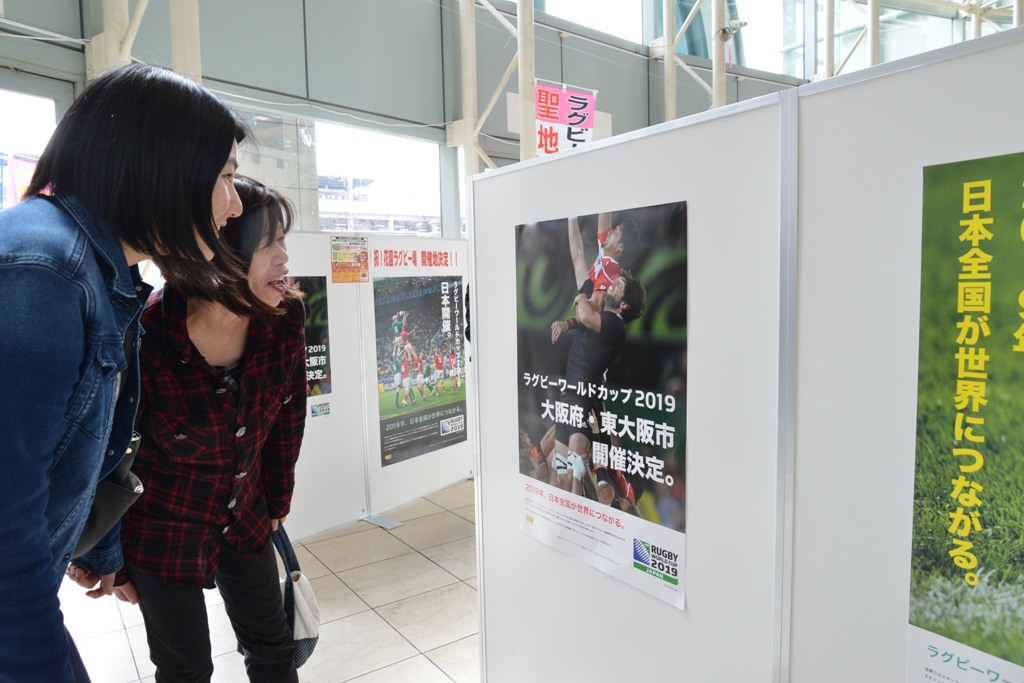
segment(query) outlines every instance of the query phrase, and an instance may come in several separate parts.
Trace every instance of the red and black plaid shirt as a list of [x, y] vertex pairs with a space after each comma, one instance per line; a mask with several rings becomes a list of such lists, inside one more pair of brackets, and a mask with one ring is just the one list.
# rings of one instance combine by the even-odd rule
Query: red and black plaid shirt
[[141, 317], [144, 328], [140, 354], [142, 392], [135, 427], [143, 436], [133, 470], [143, 483], [146, 491], [124, 518], [121, 535], [125, 556], [142, 571], [168, 582], [212, 587], [222, 542], [228, 544], [248, 559], [254, 559], [270, 540], [270, 519], [285, 517], [290, 509], [296, 461], [304, 431], [307, 393], [305, 359], [304, 308], [300, 301], [287, 301], [284, 316], [253, 316], [235, 390], [209, 366], [187, 336], [185, 300], [169, 286], [152, 297]]

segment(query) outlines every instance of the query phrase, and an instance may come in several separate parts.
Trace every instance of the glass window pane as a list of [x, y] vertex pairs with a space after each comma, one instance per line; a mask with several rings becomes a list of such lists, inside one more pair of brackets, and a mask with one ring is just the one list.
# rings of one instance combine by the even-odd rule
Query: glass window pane
[[559, 17], [590, 28], [637, 43], [642, 43], [642, 0], [544, 0], [544, 11], [548, 14]]
[[744, 56], [744, 66], [773, 73], [785, 73], [784, 52], [785, 45], [795, 43], [797, 26], [794, 22], [790, 29], [790, 36], [788, 42], [784, 28], [784, 8], [781, 3], [767, 2], [763, 0], [736, 0], [736, 18], [747, 23], [741, 30], [738, 36], [742, 41]]
[[336, 124], [317, 122], [315, 127], [320, 229], [334, 231], [377, 231], [425, 233], [440, 237], [440, 184], [439, 151], [437, 144]]
[[54, 130], [56, 123], [55, 104], [53, 100], [0, 89], [0, 208], [8, 207], [17, 203], [29, 183], [37, 161]]

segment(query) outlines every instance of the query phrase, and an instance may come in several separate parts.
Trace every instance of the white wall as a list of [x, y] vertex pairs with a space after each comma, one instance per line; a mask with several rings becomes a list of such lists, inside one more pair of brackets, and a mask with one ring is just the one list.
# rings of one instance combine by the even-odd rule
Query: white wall
[[1024, 150], [1024, 95], [1009, 66], [1024, 63], [1024, 34], [1017, 30], [803, 89], [799, 106], [800, 139], [797, 409], [792, 648], [792, 683], [902, 681], [905, 665], [909, 595], [917, 388], [923, 166], [996, 155]]
[[[652, 671], [672, 680], [815, 683], [897, 683], [905, 678], [911, 548], [923, 166], [1024, 150], [1024, 96], [1011, 66], [1024, 63], [1024, 32], [1020, 29], [832, 80], [597, 144], [591, 148], [478, 176], [472, 182], [472, 247], [479, 327], [480, 429], [479, 492], [482, 630], [486, 680], [632, 680]], [[678, 612], [519, 533], [515, 454], [515, 379], [500, 360], [514, 350], [514, 226], [520, 223], [679, 200], [687, 201], [690, 237], [686, 612]]]
[[[482, 630], [488, 682], [535, 680], [636, 680], [648, 673], [671, 672], [674, 680], [770, 681], [777, 646], [777, 473], [780, 273], [780, 104], [775, 95], [725, 116], [712, 114], [658, 127], [642, 135], [598, 143], [590, 148], [476, 177], [472, 185], [475, 331], [481, 392], [478, 493], [481, 570]], [[519, 532], [516, 370], [507, 360], [516, 356], [515, 226], [522, 223], [686, 200], [687, 204], [689, 286], [688, 365], [686, 610], [681, 612], [530, 538]]]

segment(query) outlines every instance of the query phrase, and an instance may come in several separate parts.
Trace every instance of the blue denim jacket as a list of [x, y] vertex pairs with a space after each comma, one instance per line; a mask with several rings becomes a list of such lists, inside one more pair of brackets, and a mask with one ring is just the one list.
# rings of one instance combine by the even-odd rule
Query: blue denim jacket
[[[51, 199], [34, 198], [0, 213], [0, 424], [0, 648], [0, 681], [71, 681], [67, 641], [56, 594], [91, 505], [97, 481], [111, 471], [123, 455], [131, 436], [139, 391], [138, 362], [139, 314], [151, 290], [139, 277], [137, 268], [128, 266], [120, 244], [105, 224], [95, 221], [77, 198], [60, 194]], [[99, 574], [112, 573], [122, 566], [117, 528], [79, 562]], [[127, 329], [135, 331], [132, 363], [126, 361], [123, 339]], [[123, 389], [119, 390], [119, 374], [127, 369]]]

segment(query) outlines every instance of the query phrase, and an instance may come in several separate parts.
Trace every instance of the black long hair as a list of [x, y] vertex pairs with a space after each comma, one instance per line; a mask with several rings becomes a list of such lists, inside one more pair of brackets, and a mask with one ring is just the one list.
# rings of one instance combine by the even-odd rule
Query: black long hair
[[[121, 243], [153, 258], [160, 265], [165, 279], [191, 297], [215, 301], [219, 287], [244, 278], [244, 271], [219, 242], [212, 215], [212, 192], [234, 142], [241, 143], [250, 134], [246, 125], [209, 91], [168, 69], [142, 64], [132, 64], [112, 68], [90, 83], [63, 116], [39, 160], [25, 196], [30, 197], [46, 193], [71, 193], [81, 200], [95, 218], [105, 223]], [[217, 258], [208, 263], [197, 243], [197, 236], [209, 245]], [[255, 297], [247, 297], [241, 308], [255, 307]]]

